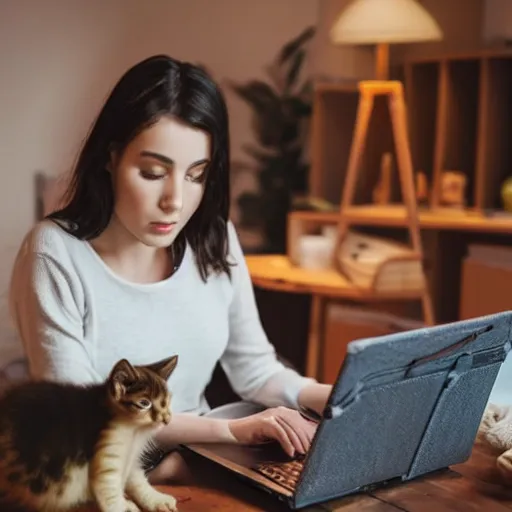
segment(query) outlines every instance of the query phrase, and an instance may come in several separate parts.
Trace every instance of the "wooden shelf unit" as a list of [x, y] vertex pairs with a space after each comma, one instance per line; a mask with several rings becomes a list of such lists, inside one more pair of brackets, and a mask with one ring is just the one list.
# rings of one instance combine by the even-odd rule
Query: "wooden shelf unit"
[[347, 162], [351, 144], [358, 102], [358, 93], [357, 84], [352, 85], [324, 84], [320, 83], [315, 86], [314, 93], [311, 134], [312, 158], [312, 169], [309, 176], [310, 180], [309, 189], [312, 194], [335, 203], [340, 200], [340, 193], [344, 180]]
[[[309, 190], [311, 195], [323, 198], [335, 204], [339, 204], [345, 178], [355, 125], [359, 96], [358, 83], [349, 84], [325, 83], [315, 83], [311, 138], [311, 169], [309, 177]], [[378, 181], [381, 158], [382, 154], [387, 151], [393, 155], [394, 169], [396, 171], [394, 142], [391, 127], [391, 121], [386, 96], [377, 96], [375, 100], [367, 136], [364, 153], [356, 189], [355, 201], [358, 205], [372, 201], [372, 191]], [[399, 182], [397, 172], [393, 172], [393, 198], [398, 199]]]
[[[480, 211], [502, 209], [500, 190], [503, 182], [512, 172], [512, 52], [498, 51], [483, 51], [478, 53], [454, 55], [411, 60], [404, 63], [402, 72], [404, 79], [413, 167], [415, 172], [422, 171], [426, 174], [430, 191], [430, 208], [439, 207], [440, 177], [443, 171], [454, 170], [463, 172], [467, 178], [466, 209]], [[312, 143], [310, 185], [310, 194], [339, 204], [355, 122], [358, 95], [356, 84], [316, 83], [315, 90], [312, 129]], [[378, 179], [380, 159], [384, 151], [394, 152], [389, 117], [385, 104], [377, 104], [377, 114], [370, 127], [363, 169], [360, 175], [365, 177], [358, 184], [356, 203], [363, 204], [371, 202], [371, 193]], [[399, 200], [396, 174], [396, 158], [394, 161], [392, 201]]]
[[512, 175], [512, 151], [509, 146], [512, 135], [512, 53], [484, 51], [478, 54], [445, 56], [438, 58], [412, 60], [405, 63], [405, 88], [407, 96], [411, 143], [415, 170], [424, 170], [433, 186], [430, 206], [434, 208], [439, 205], [439, 189], [441, 173], [445, 170], [455, 170], [463, 172], [467, 179], [466, 206], [477, 211], [502, 209], [500, 190], [503, 180]]

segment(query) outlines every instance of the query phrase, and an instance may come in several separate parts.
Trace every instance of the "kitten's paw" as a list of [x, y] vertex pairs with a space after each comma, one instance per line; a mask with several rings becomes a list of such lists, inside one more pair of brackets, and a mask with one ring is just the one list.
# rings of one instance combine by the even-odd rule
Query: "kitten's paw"
[[140, 508], [133, 502], [129, 500], [125, 500], [124, 507], [124, 512], [140, 512]]
[[118, 501], [114, 504], [109, 503], [107, 504], [102, 503], [98, 503], [98, 506], [101, 512], [141, 512], [141, 510], [135, 503], [130, 500], [124, 499]]
[[158, 492], [155, 495], [151, 505], [150, 512], [176, 512], [178, 511], [176, 499], [173, 496]]

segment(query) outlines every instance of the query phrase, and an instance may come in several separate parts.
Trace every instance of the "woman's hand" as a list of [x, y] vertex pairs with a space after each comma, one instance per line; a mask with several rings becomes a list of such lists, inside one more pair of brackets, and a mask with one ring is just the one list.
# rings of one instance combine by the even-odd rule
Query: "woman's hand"
[[250, 416], [229, 421], [229, 429], [238, 442], [244, 444], [257, 444], [266, 442], [270, 440], [277, 440], [288, 455], [292, 457], [297, 453], [304, 454], [308, 451], [318, 424], [305, 418], [296, 410], [282, 406], [269, 409]]

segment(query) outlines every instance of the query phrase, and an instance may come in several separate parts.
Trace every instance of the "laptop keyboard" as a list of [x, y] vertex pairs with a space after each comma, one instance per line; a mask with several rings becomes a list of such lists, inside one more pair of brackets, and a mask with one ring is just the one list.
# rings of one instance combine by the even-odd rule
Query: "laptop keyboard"
[[293, 492], [294, 491], [300, 475], [302, 471], [304, 463], [304, 458], [301, 458], [285, 462], [266, 462], [257, 464], [254, 469], [268, 478]]

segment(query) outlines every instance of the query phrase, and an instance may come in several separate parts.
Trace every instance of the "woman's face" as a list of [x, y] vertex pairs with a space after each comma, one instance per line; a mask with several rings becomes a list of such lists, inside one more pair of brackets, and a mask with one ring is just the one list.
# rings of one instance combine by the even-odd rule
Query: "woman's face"
[[115, 199], [114, 212], [115, 219], [126, 231], [145, 245], [160, 248], [170, 246], [199, 206], [205, 190], [206, 171], [210, 158], [210, 136], [205, 132], [189, 126], [174, 118], [164, 117], [133, 139], [122, 154], [120, 159], [113, 158], [112, 167], [112, 176]]

